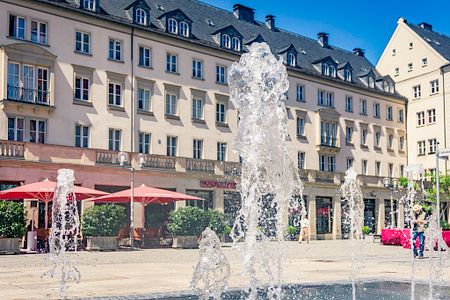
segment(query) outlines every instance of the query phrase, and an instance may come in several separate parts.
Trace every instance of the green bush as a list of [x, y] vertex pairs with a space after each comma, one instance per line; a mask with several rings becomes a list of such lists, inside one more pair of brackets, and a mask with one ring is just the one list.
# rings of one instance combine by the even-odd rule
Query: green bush
[[288, 226], [287, 231], [290, 236], [295, 236], [297, 233], [297, 227], [293, 226]]
[[450, 230], [450, 224], [447, 222], [443, 220], [441, 220], [441, 226], [443, 230]]
[[371, 228], [368, 226], [363, 226], [362, 229], [362, 233], [365, 235], [367, 235], [371, 233]]
[[169, 223], [168, 227], [171, 233], [176, 236], [198, 236], [208, 226], [218, 234], [223, 234], [225, 229], [224, 214], [218, 211], [212, 210], [203, 210], [197, 207], [182, 207], [170, 212], [169, 217]]
[[23, 204], [18, 202], [6, 201], [0, 201], [0, 237], [10, 238], [14, 238], [21, 237], [25, 234], [26, 230], [26, 223], [25, 210]]
[[227, 225], [226, 225], [223, 233], [225, 236], [229, 236], [231, 234], [232, 228], [233, 227], [231, 227]]
[[99, 205], [88, 208], [84, 211], [82, 218], [82, 227], [84, 236], [114, 236], [118, 235], [119, 230], [124, 226], [125, 222], [125, 209], [123, 206], [111, 204], [105, 205]]

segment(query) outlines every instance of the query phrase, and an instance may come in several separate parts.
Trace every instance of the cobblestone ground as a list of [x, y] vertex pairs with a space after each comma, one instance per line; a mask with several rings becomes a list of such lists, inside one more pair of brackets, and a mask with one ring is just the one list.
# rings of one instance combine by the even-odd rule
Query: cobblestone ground
[[[93, 252], [80, 252], [77, 257], [77, 265], [82, 275], [80, 284], [69, 283], [68, 298], [101, 297], [124, 295], [138, 295], [189, 290], [189, 286], [193, 270], [198, 258], [198, 250], [150, 249], [141, 251]], [[313, 241], [309, 244], [300, 244], [296, 242], [287, 242], [285, 249], [284, 276], [286, 283], [349, 282], [351, 263], [349, 241], [339, 241]], [[0, 299], [57, 299], [59, 285], [56, 278], [41, 278], [41, 274], [49, 268], [44, 254], [26, 255], [0, 255]], [[366, 242], [362, 242], [363, 261], [357, 275], [357, 279], [398, 280], [409, 280], [411, 273], [411, 252], [400, 247], [388, 246]], [[241, 265], [238, 251], [225, 246], [224, 251], [230, 261], [232, 273], [229, 283], [230, 287], [243, 287], [247, 281], [240, 275]], [[432, 259], [416, 260], [416, 277], [418, 281], [425, 282], [429, 279], [429, 265]], [[447, 259], [444, 277], [450, 279], [450, 270]]]

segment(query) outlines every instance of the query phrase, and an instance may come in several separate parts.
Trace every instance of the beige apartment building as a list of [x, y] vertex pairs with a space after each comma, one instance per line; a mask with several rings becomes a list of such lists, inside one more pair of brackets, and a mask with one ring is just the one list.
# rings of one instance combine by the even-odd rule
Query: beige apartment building
[[[383, 186], [384, 178], [392, 179], [401, 176], [407, 163], [406, 116], [406, 98], [400, 95], [391, 74], [381, 75], [365, 57], [362, 48], [349, 51], [332, 46], [326, 33], [319, 33], [316, 40], [277, 28], [274, 16], [268, 15], [264, 23], [255, 20], [253, 9], [235, 4], [233, 12], [219, 9], [193, 0], [156, 1], [152, 0], [58, 0], [1, 0], [0, 5], [0, 102], [0, 181], [2, 189], [47, 178], [55, 179], [57, 169], [65, 167], [75, 169], [76, 184], [110, 192], [130, 188], [131, 166], [135, 169], [135, 183], [174, 190], [202, 197], [204, 201], [183, 203], [179, 202], [175, 206], [192, 205], [223, 210], [230, 220], [241, 202], [235, 186], [239, 183], [239, 155], [233, 151], [233, 140], [237, 130], [238, 114], [228, 97], [227, 68], [254, 42], [268, 42], [274, 54], [284, 59], [288, 70], [290, 84], [287, 103], [291, 158], [298, 166], [305, 188], [304, 195], [310, 220], [312, 237], [320, 239], [337, 239], [343, 236], [342, 211], [339, 189], [345, 170], [352, 165], [360, 174], [359, 178], [366, 203], [365, 222], [377, 232], [391, 222], [391, 192]], [[145, 207], [135, 204], [135, 227], [154, 226], [151, 219], [159, 212], [174, 208], [151, 205]], [[25, 200], [29, 213], [43, 227], [44, 218], [43, 207], [33, 201]], [[128, 153], [124, 167], [119, 164], [119, 151]], [[149, 224], [141, 224], [143, 214]], [[81, 203], [82, 209], [93, 204]], [[398, 213], [398, 223], [404, 218]]]

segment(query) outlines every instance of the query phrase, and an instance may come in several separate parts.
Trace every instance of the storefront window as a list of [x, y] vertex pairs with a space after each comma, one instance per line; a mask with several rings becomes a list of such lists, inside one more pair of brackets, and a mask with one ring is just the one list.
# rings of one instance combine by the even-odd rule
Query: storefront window
[[331, 233], [332, 231], [332, 198], [318, 197], [316, 199], [316, 228], [317, 234], [322, 234]]
[[192, 190], [188, 190], [187, 189], [186, 194], [200, 198], [205, 199], [203, 200], [190, 200], [186, 201], [186, 206], [198, 207], [205, 210], [212, 209], [213, 207], [213, 193], [212, 191]]
[[[385, 202], [385, 227], [389, 227], [393, 228], [397, 226], [397, 200], [393, 200], [392, 202], [392, 204], [390, 199], [386, 199]], [[391, 211], [393, 212], [391, 215]], [[392, 222], [392, 218], [393, 216], [393, 220]]]
[[375, 199], [364, 199], [364, 206], [365, 204], [364, 211], [364, 226], [368, 226], [371, 230], [372, 233], [375, 233], [376, 229], [375, 207]]
[[224, 191], [224, 207], [225, 221], [228, 226], [233, 226], [235, 220], [241, 208], [241, 196], [239, 192]]

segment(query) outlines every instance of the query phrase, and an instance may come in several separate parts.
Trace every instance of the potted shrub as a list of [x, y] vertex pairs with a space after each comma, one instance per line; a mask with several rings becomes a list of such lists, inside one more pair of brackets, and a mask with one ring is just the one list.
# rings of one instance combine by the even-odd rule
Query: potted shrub
[[123, 206], [115, 205], [111, 205], [99, 205], [88, 208], [84, 211], [82, 219], [82, 231], [87, 241], [87, 245], [86, 250], [117, 250], [118, 235], [119, 231], [125, 224], [125, 209]]
[[291, 225], [287, 227], [288, 237], [289, 240], [294, 241], [298, 239], [298, 236], [297, 227]]
[[23, 204], [18, 202], [6, 201], [0, 201], [0, 252], [10, 253], [9, 252], [19, 253], [19, 241], [22, 236], [24, 236], [26, 229], [26, 223], [25, 212]]
[[365, 240], [368, 241], [373, 241], [373, 235], [371, 234], [372, 232], [370, 227], [368, 226], [363, 226], [362, 228], [362, 232]]
[[224, 229], [223, 236], [224, 234], [224, 242], [228, 243], [233, 242], [231, 235], [232, 227], [231, 227], [227, 225], [226, 225]]

